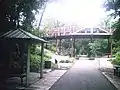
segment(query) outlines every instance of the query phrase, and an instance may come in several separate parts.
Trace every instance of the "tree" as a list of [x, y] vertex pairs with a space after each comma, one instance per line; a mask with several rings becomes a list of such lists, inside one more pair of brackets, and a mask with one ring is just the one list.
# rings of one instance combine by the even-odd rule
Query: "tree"
[[115, 17], [113, 18], [120, 17], [120, 10], [119, 12], [120, 6], [120, 0], [106, 0], [104, 4], [105, 5], [103, 5], [107, 12], [108, 11], [112, 11], [110, 15], [113, 16]]
[[43, 6], [41, 5], [44, 5], [45, 0], [0, 0], [0, 27], [1, 31], [0, 32], [4, 32], [9, 30], [11, 29], [13, 30], [20, 27], [24, 29], [25, 30], [27, 30], [27, 28], [31, 28], [32, 26], [33, 21], [34, 23], [35, 18], [34, 14], [35, 15], [36, 12], [37, 14], [38, 10], [39, 9]]
[[120, 38], [120, 0], [107, 0], [104, 5], [104, 8], [106, 8], [106, 11], [111, 11], [111, 14], [109, 14], [118, 20], [112, 25], [112, 27], [114, 30], [113, 34], [113, 38], [117, 40], [117, 41], [120, 40], [119, 36]]
[[89, 51], [90, 49], [89, 54], [89, 56], [98, 56], [96, 55], [100, 56], [104, 55], [103, 54], [108, 52], [108, 43], [106, 39], [102, 40], [94, 40], [94, 42], [88, 44], [89, 46]]
[[120, 37], [119, 39], [120, 35], [120, 0], [110, 0], [112, 1], [109, 0], [105, 2], [104, 6], [106, 9], [106, 11], [113, 11], [111, 12], [113, 13], [109, 14], [118, 20], [112, 25], [112, 29], [114, 30], [113, 35], [113, 52], [114, 54], [120, 51], [120, 45], [119, 47], [120, 43]]
[[100, 27], [106, 29], [111, 29], [111, 27], [114, 23], [113, 18], [109, 15], [108, 15], [102, 19], [99, 24]]

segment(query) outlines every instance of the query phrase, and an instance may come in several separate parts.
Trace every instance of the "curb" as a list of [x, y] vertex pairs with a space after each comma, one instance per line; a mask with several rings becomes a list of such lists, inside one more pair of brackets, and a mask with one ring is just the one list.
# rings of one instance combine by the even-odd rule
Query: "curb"
[[104, 77], [117, 89], [120, 90], [119, 86], [115, 84], [115, 83], [110, 77], [105, 74], [105, 72], [101, 72]]

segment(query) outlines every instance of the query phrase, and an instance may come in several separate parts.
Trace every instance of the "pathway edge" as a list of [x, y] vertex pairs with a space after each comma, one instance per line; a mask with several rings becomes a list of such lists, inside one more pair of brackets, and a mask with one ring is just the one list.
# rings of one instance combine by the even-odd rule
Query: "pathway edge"
[[102, 76], [106, 76], [105, 77], [109, 82], [110, 80], [110, 83], [114, 86], [119, 90], [120, 90], [119, 86], [115, 84], [115, 83], [110, 77], [105, 74], [105, 72], [100, 72], [104, 75]]

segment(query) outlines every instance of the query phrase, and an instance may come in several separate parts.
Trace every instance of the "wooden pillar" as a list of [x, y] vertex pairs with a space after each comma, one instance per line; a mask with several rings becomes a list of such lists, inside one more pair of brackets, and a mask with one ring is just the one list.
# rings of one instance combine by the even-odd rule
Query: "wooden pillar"
[[112, 58], [112, 46], [113, 40], [111, 35], [110, 42], [111, 40], [110, 45], [110, 52]]
[[56, 39], [56, 51], [58, 54], [58, 39]]
[[47, 50], [47, 45], [48, 47], [47, 42], [45, 47]]
[[28, 84], [28, 79], [30, 72], [30, 46], [27, 44], [25, 44], [25, 47], [26, 51], [24, 55], [26, 56], [23, 56], [27, 58], [27, 62], [26, 65], [27, 67], [26, 70], [27, 68], [26, 73], [26, 87]]
[[108, 58], [111, 57], [112, 57], [112, 44], [113, 40], [112, 42], [112, 36], [108, 38], [108, 55], [109, 53]]
[[110, 49], [110, 38], [108, 38], [108, 57], [109, 59]]
[[93, 36], [92, 34], [90, 39], [91, 43], [93, 43]]
[[73, 57], [75, 57], [75, 38], [73, 38]]
[[59, 33], [60, 38], [59, 41], [58, 46], [59, 50], [58, 51], [60, 56], [62, 53], [62, 46], [61, 41], [62, 41], [61, 37], [61, 33]]
[[61, 55], [62, 50], [61, 39], [56, 39], [56, 50], [59, 55]]
[[43, 78], [43, 61], [44, 57], [43, 59], [44, 55], [44, 43], [42, 41], [41, 46], [41, 56], [40, 69], [40, 78]]
[[59, 39], [59, 55], [61, 55], [62, 51], [61, 39]]
[[72, 57], [75, 57], [75, 38], [72, 37]]

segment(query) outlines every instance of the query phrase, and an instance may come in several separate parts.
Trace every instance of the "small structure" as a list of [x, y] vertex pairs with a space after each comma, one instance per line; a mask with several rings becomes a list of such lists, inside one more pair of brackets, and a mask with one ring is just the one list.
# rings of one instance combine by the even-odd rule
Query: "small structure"
[[46, 43], [46, 41], [45, 40], [38, 37], [34, 35], [32, 35], [32, 34], [21, 29], [16, 29], [18, 30], [11, 30], [5, 33], [2, 33], [0, 36], [0, 60], [1, 58], [0, 63], [0, 72], [3, 72], [1, 73], [0, 74], [0, 79], [3, 80], [4, 80], [10, 77], [20, 77], [21, 79], [21, 84], [23, 84], [23, 79], [25, 76], [26, 80], [25, 84], [27, 85], [28, 83], [28, 76], [30, 69], [30, 55], [29, 46], [33, 43], [41, 43], [41, 57], [40, 74], [40, 78], [44, 77], [43, 76], [43, 57], [44, 47], [44, 43]]

